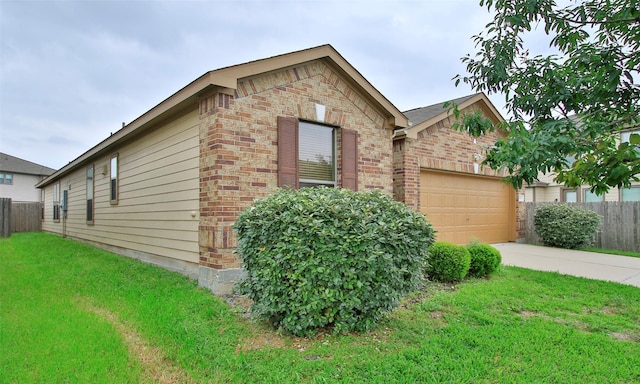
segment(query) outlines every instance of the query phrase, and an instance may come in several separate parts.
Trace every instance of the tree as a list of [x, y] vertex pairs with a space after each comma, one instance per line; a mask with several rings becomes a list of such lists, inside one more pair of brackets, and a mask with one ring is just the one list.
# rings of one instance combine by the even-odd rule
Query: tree
[[[476, 136], [498, 129], [504, 129], [509, 134], [487, 150], [484, 164], [494, 169], [506, 168], [512, 173], [508, 179], [516, 189], [524, 183], [535, 182], [539, 173], [556, 172], [557, 181], [573, 188], [588, 183], [596, 193], [602, 194], [612, 187], [628, 187], [631, 181], [640, 181], [640, 135], [632, 134], [629, 143], [620, 143], [620, 130], [640, 127], [640, 0], [573, 0], [560, 7], [552, 0], [481, 0], [479, 4], [496, 13], [493, 21], [486, 26], [486, 30], [473, 37], [478, 51], [474, 56], [468, 55], [462, 58], [469, 75], [453, 77], [457, 85], [462, 81], [477, 91], [504, 94], [507, 110], [511, 116], [508, 122], [495, 125], [474, 115], [461, 116], [454, 107], [454, 114], [460, 118], [455, 127]], [[524, 40], [538, 29], [550, 37], [550, 48], [557, 53], [531, 55]]]

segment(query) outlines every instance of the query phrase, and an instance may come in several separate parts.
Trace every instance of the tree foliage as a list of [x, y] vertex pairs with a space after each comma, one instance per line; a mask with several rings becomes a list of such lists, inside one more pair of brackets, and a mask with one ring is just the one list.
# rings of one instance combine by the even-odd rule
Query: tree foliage
[[[640, 181], [640, 135], [632, 134], [629, 143], [620, 143], [620, 130], [638, 128], [640, 122], [640, 0], [596, 0], [563, 2], [561, 7], [552, 0], [481, 0], [480, 4], [495, 13], [493, 21], [486, 26], [486, 30], [473, 37], [478, 53], [462, 58], [469, 75], [455, 77], [456, 85], [463, 81], [477, 91], [504, 94], [511, 120], [497, 125], [480, 123], [476, 116], [462, 116], [456, 127], [478, 136], [497, 129], [505, 130], [509, 134], [487, 150], [484, 163], [494, 169], [507, 168], [511, 173], [509, 181], [518, 189], [525, 182], [535, 182], [539, 173], [557, 172], [557, 181], [571, 187], [589, 183], [595, 192], [602, 193], [613, 187], [628, 187], [633, 180]], [[525, 39], [543, 31], [550, 39], [551, 54], [530, 54]]]

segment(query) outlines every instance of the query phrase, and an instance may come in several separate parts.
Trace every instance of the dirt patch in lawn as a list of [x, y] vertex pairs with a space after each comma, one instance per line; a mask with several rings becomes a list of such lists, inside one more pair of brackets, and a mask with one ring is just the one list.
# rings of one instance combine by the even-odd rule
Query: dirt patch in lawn
[[97, 315], [101, 318], [108, 322], [121, 334], [130, 353], [134, 357], [139, 360], [145, 376], [152, 382], [165, 384], [180, 383], [195, 383], [188, 374], [178, 367], [174, 365], [172, 361], [168, 359], [162, 350], [148, 344], [138, 332], [120, 320], [116, 314], [105, 309], [94, 306], [84, 300], [80, 300], [76, 303], [82, 308]]

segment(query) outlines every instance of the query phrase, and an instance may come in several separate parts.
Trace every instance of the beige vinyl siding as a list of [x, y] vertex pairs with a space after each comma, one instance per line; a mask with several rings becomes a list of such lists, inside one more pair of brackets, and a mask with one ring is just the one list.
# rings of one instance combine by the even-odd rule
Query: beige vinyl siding
[[36, 202], [40, 201], [40, 190], [34, 186], [43, 179], [41, 176], [16, 173], [6, 172], [2, 172], [10, 174], [13, 176], [12, 184], [0, 184], [0, 197], [5, 198], [10, 198], [15, 202]]
[[[63, 179], [61, 191], [72, 185], [69, 194], [69, 214], [66, 231], [69, 236], [113, 246], [194, 263], [198, 263], [199, 185], [199, 122], [197, 111], [193, 111], [95, 160], [94, 225], [86, 225], [86, 188], [85, 167], [80, 167], [69, 179]], [[119, 181], [119, 200], [117, 205], [110, 204], [110, 183], [109, 160], [118, 152]], [[55, 228], [47, 223], [45, 231]]]

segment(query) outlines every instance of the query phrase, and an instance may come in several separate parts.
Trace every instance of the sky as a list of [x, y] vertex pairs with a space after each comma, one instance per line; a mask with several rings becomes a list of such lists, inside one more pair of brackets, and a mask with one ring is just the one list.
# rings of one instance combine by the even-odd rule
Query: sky
[[[66, 1], [0, 0], [0, 152], [57, 169], [78, 157], [116, 131], [208, 71], [329, 43], [375, 87], [401, 111], [434, 104], [474, 93], [467, 84], [454, 85], [453, 76], [466, 73], [460, 58], [475, 51], [472, 36], [482, 31], [493, 16], [475, 0], [171, 0], [101, 0]], [[500, 95], [489, 95], [498, 109], [505, 103]]]

